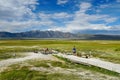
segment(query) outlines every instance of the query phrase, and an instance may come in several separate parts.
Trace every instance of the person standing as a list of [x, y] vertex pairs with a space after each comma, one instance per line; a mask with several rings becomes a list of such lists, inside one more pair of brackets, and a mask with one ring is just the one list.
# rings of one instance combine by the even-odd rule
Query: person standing
[[76, 50], [75, 45], [72, 50], [74, 56], [75, 54], [76, 56]]

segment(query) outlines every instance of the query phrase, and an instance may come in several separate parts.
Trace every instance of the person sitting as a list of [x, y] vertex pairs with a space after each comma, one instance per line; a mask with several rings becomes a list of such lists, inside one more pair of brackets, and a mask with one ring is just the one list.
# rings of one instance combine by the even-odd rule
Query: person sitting
[[45, 54], [48, 54], [49, 49], [47, 47], [45, 50]]
[[86, 55], [85, 58], [89, 58], [89, 55]]
[[34, 53], [38, 53], [38, 51], [36, 50], [34, 50]]

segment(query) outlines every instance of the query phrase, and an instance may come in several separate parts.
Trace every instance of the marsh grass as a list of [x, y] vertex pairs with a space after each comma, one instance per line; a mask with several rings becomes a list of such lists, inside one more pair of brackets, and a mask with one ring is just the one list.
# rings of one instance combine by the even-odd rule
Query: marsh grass
[[[5, 72], [0, 73], [0, 80], [91, 80], [91, 79], [83, 77], [84, 76], [78, 75], [77, 74], [72, 72], [70, 73], [66, 73], [62, 72], [64, 73], [58, 72], [53, 70], [52, 73], [48, 71], [31, 70], [30, 68], [34, 67], [38, 68], [42, 68], [41, 67], [48, 70], [51, 69], [51, 65], [52, 67], [53, 68], [59, 67], [64, 70], [71, 69], [75, 69], [81, 71], [89, 71], [90, 73], [85, 74], [88, 75], [94, 73], [99, 73], [97, 72], [107, 75], [112, 76], [119, 77], [119, 74], [114, 72], [109, 71], [104, 69], [102, 69], [98, 67], [92, 66], [88, 66], [74, 63], [65, 58], [60, 57], [56, 56], [54, 57], [56, 57], [61, 60], [59, 61], [43, 60], [30, 60], [22, 63], [16, 64], [9, 66], [9, 69], [4, 71]], [[48, 65], [49, 63], [50, 65]]]
[[[63, 63], [59, 61], [42, 60], [38, 60], [34, 63], [33, 59], [32, 61], [28, 61], [26, 62], [30, 65], [24, 66], [26, 65], [22, 66], [24, 65], [21, 66], [21, 64], [15, 64], [11, 66], [8, 67], [10, 67], [9, 69], [5, 71], [0, 74], [0, 80], [80, 80], [83, 78], [80, 78], [80, 76], [73, 74], [66, 74], [57, 72], [51, 73], [50, 72], [38, 71], [31, 70], [28, 68], [35, 66], [33, 67], [37, 67], [40, 68], [38, 67], [48, 68], [49, 70], [50, 65], [49, 67], [48, 63], [52, 65], [51, 66], [54, 68], [55, 67], [63, 67], [63, 65], [66, 65], [67, 67], [68, 64]], [[33, 66], [28, 66], [31, 65]]]
[[68, 68], [69, 68], [69, 64], [68, 66], [65, 62], [58, 61], [44, 60], [36, 60], [32, 61], [31, 60], [27, 61], [28, 63], [36, 67], [45, 67], [46, 68], [55, 67]]
[[[95, 57], [107, 60], [108, 61], [110, 61], [116, 63], [120, 63], [120, 41], [114, 41], [110, 40], [112, 41], [102, 40], [0, 40], [0, 59], [4, 59], [4, 58], [6, 59], [11, 57], [10, 55], [12, 54], [7, 55], [4, 53], [8, 53], [25, 52], [32, 52], [36, 50], [38, 50], [38, 51], [42, 48], [46, 48], [53, 49], [59, 52], [66, 53], [72, 53], [72, 50], [73, 46], [76, 46], [78, 55], [79, 55], [83, 54], [80, 52], [84, 52], [86, 54], [90, 54], [90, 51], [93, 57]], [[7, 48], [7, 46], [10, 46], [15, 48]], [[36, 48], [32, 48], [32, 46], [39, 46]], [[20, 46], [24, 46], [27, 48], [18, 47]]]
[[[11, 58], [15, 58], [27, 56], [23, 53], [28, 52], [40, 51], [40, 48], [21, 48], [17, 47], [13, 48], [7, 48], [3, 47], [5, 48], [0, 49], [0, 60], [8, 59]], [[15, 53], [15, 57], [14, 55]]]
[[[120, 41], [103, 41], [81, 40], [0, 40], [0, 60], [11, 58], [13, 58], [12, 54], [14, 53], [23, 52], [32, 52], [36, 50], [38, 50], [38, 51], [42, 48], [48, 48], [53, 49], [59, 52], [68, 53], [72, 53], [72, 47], [75, 46], [76, 46], [77, 50], [77, 52], [79, 55], [83, 52], [86, 54], [90, 54], [90, 51], [93, 58], [94, 57], [95, 57], [103, 59], [116, 63], [120, 63], [119, 61], [120, 61]], [[0, 73], [0, 80], [83, 80], [80, 76], [72, 74], [55, 73], [51, 73], [51, 74], [47, 72], [36, 71], [28, 69], [32, 66], [25, 66], [21, 67], [21, 66], [17, 64], [18, 65], [12, 65], [11, 67], [12, 69], [4, 71], [5, 72]], [[51, 66], [54, 67], [58, 67], [70, 69], [77, 69], [90, 70], [88, 71], [95, 73], [93, 72], [98, 72], [104, 74], [112, 76], [116, 76], [119, 77], [120, 75], [120, 74], [116, 73], [117, 72], [108, 71], [108, 70], [93, 66], [85, 66], [87, 65], [77, 64], [72, 62], [67, 59], [56, 56], [58, 58], [64, 61], [65, 62], [57, 61], [28, 61], [29, 64], [35, 67], [39, 67], [50, 68]], [[39, 46], [36, 48], [29, 48], [33, 46]], [[24, 46], [27, 48], [18, 47], [20, 46]], [[18, 57], [22, 56], [18, 54], [17, 57]], [[11, 46], [11, 48], [8, 48], [8, 46]], [[88, 80], [89, 79], [84, 79], [84, 80]]]
[[0, 75], [1, 76], [0, 79], [3, 80], [82, 80], [79, 76], [71, 74], [66, 74], [58, 73], [54, 73], [48, 74], [44, 72], [33, 71], [27, 70], [15, 70], [11, 71], [2, 73], [2, 75]]

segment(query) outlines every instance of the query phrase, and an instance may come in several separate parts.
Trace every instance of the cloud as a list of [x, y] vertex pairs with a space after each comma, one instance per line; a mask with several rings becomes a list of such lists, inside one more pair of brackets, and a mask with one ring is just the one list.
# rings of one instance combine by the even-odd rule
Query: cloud
[[38, 26], [47, 24], [51, 24], [51, 22], [50, 21], [46, 22], [38, 21], [34, 20], [36, 19], [36, 14], [31, 11], [33, 10], [37, 7], [35, 6], [38, 5], [37, 0], [0, 0], [0, 31], [9, 31], [14, 32], [18, 31], [18, 32], [23, 30], [26, 29], [26, 30], [33, 26]]
[[83, 13], [88, 10], [91, 6], [91, 4], [89, 3], [83, 2], [82, 4], [81, 2], [80, 8], [80, 12], [84, 12]]
[[57, 13], [53, 14], [53, 18], [68, 18], [73, 16], [69, 14], [64, 12], [60, 12], [62, 13]]
[[115, 25], [115, 26], [110, 28], [110, 30], [119, 30], [120, 32], [120, 25]]
[[120, 0], [115, 0], [118, 2], [120, 2]]
[[[31, 30], [37, 30], [35, 29], [44, 30], [56, 30], [68, 32], [84, 31], [87, 30], [107, 30], [120, 30], [119, 25], [113, 26], [107, 26], [111, 23], [114, 23], [118, 18], [103, 14], [91, 14], [85, 13], [89, 10], [94, 6], [90, 3], [88, 2], [81, 2], [78, 10], [74, 11], [74, 13], [60, 12], [49, 13], [43, 12], [34, 13], [34, 12], [32, 11], [36, 9], [36, 5], [38, 5], [38, 4], [37, 0], [1, 0], [0, 3], [0, 31], [20, 32], [22, 31]], [[62, 5], [60, 4], [65, 4], [69, 1], [67, 0], [58, 0], [57, 4]], [[108, 6], [106, 5], [102, 6], [100, 6], [101, 8], [106, 7]], [[98, 23], [101, 22], [103, 23]]]
[[[116, 21], [118, 19], [107, 15], [94, 14], [94, 15], [87, 14], [86, 12], [91, 6], [91, 4], [89, 3], [84, 3], [86, 2], [82, 3], [81, 3], [79, 8], [81, 8], [77, 11], [76, 11], [73, 17], [73, 20], [72, 21], [68, 21], [68, 23], [64, 25], [66, 26], [64, 27], [54, 27], [53, 30], [65, 31], [69, 32], [73, 32], [83, 30], [89, 30], [87, 29], [96, 30], [107, 30], [111, 29], [112, 26], [109, 26], [105, 25]], [[96, 22], [97, 20], [98, 22], [101, 21], [105, 22], [100, 24], [99, 22], [98, 24], [96, 23], [95, 24], [91, 22]]]
[[[71, 17], [71, 15], [65, 12], [55, 13], [51, 14], [41, 13], [42, 12], [38, 13], [34, 13], [31, 11], [35, 9], [37, 4], [38, 4], [37, 1], [38, 0], [12, 0], [6, 1], [8, 0], [2, 0], [4, 1], [0, 1], [0, 31], [6, 31], [15, 32], [19, 32], [32, 29], [41, 29], [45, 27], [48, 28], [57, 24], [55, 23], [57, 22], [53, 21], [53, 19], [58, 20], [58, 19], [62, 21], [63, 19], [65, 20]], [[6, 2], [6, 5], [2, 4]]]
[[57, 4], [60, 5], [65, 4], [69, 1], [67, 0], [57, 0]]
[[102, 9], [112, 6], [109, 4], [104, 4], [99, 6], [101, 7], [99, 8], [104, 8]]
[[54, 20], [52, 19], [56, 20], [59, 20], [64, 21], [68, 20], [74, 16], [71, 14], [69, 14], [65, 12], [61, 12], [59, 13], [48, 14], [44, 13], [39, 13], [39, 17], [40, 19], [45, 21], [46, 20]]
[[37, 0], [0, 0], [0, 19], [3, 20], [21, 20], [25, 18], [26, 17], [34, 16], [34, 13], [31, 11], [35, 9], [35, 5], [39, 4], [37, 2]]
[[69, 17], [69, 15], [67, 13], [63, 12], [59, 13], [49, 14], [43, 13], [39, 13], [39, 18], [43, 19], [47, 19], [56, 18], [54, 19], [59, 18], [57, 19], [62, 18]]
[[53, 22], [51, 21], [45, 21], [47, 22], [43, 21], [29, 20], [27, 21], [21, 21], [23, 22], [18, 21], [14, 21], [10, 22], [6, 21], [0, 21], [0, 31], [4, 31], [13, 32], [19, 32], [32, 29], [32, 30], [35, 29], [39, 29], [44, 26], [48, 26], [53, 25]]

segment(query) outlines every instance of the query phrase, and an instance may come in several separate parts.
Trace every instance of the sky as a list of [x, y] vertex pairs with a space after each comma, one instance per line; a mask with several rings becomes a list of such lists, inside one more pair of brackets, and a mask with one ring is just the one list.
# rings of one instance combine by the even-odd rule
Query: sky
[[15, 32], [22, 32], [34, 30], [39, 30], [44, 31], [49, 30], [67, 32], [77, 33], [92, 34], [107, 34], [120, 35], [120, 0], [0, 0], [0, 31]]

